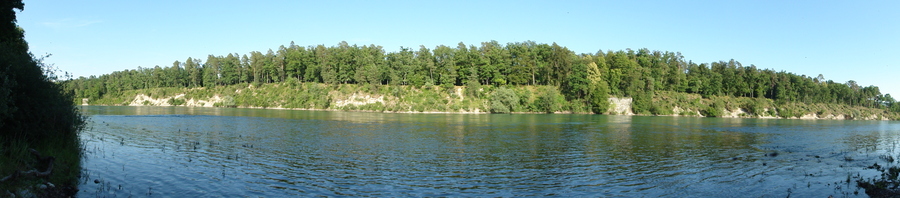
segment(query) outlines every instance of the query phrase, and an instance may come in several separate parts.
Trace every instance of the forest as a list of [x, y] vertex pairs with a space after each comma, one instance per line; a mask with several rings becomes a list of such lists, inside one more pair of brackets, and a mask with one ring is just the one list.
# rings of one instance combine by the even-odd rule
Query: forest
[[319, 83], [331, 85], [393, 85], [418, 87], [433, 86], [450, 89], [456, 86], [464, 86], [469, 94], [484, 87], [555, 86], [566, 100], [583, 104], [591, 108], [594, 113], [605, 113], [609, 96], [633, 98], [633, 112], [640, 114], [660, 114], [653, 106], [652, 98], [661, 93], [675, 93], [698, 94], [704, 98], [719, 97], [771, 98], [776, 104], [802, 103], [807, 104], [836, 104], [881, 109], [892, 112], [900, 112], [900, 104], [888, 94], [882, 94], [877, 86], [862, 86], [853, 81], [840, 83], [825, 79], [823, 75], [810, 76], [759, 68], [753, 64], [746, 66], [735, 60], [701, 63], [686, 60], [679, 52], [640, 50], [599, 51], [595, 53], [577, 53], [555, 43], [549, 44], [530, 41], [501, 44], [495, 40], [474, 45], [458, 43], [455, 47], [440, 45], [430, 49], [422, 45], [417, 49], [402, 47], [397, 51], [388, 52], [378, 45], [359, 46], [341, 42], [334, 46], [317, 45], [304, 47], [292, 43], [265, 52], [253, 51], [246, 54], [208, 55], [205, 60], [189, 57], [165, 66], [143, 67], [96, 76], [65, 80], [61, 83], [69, 94], [73, 94], [78, 102], [83, 98], [95, 100], [109, 94], [114, 95], [130, 90], [171, 87], [182, 88], [214, 87], [241, 84], [255, 85], [286, 82]]

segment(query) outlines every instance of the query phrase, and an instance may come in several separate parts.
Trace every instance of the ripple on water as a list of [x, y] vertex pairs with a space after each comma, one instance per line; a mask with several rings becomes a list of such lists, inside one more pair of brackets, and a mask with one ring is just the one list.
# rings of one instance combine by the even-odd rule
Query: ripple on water
[[[93, 116], [94, 125], [81, 135], [87, 149], [85, 164], [87, 180], [100, 179], [107, 188], [89, 181], [81, 185], [80, 197], [144, 195], [201, 197], [208, 196], [253, 196], [272, 197], [317, 195], [332, 196], [605, 196], [650, 197], [786, 196], [790, 187], [792, 196], [853, 195], [850, 188], [835, 190], [833, 183], [845, 180], [849, 173], [872, 174], [858, 168], [878, 161], [880, 153], [895, 152], [898, 126], [875, 123], [782, 121], [749, 119], [741, 121], [719, 119], [577, 115], [464, 115], [388, 115], [374, 119], [350, 120], [370, 114], [349, 115], [345, 112], [279, 112], [283, 117], [254, 117], [187, 115], [165, 116]], [[778, 152], [777, 157], [766, 156], [771, 152]]]

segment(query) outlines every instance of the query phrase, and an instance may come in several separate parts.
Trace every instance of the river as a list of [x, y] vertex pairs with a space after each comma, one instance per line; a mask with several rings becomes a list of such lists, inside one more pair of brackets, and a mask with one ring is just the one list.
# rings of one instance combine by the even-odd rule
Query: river
[[186, 107], [120, 107], [86, 106], [81, 108], [90, 118], [89, 128], [80, 134], [86, 150], [79, 197], [219, 197], [376, 196], [381, 197], [492, 196], [683, 197], [842, 197], [866, 197], [853, 180], [877, 176], [879, 172], [864, 168], [875, 163], [885, 165], [898, 156], [897, 145], [900, 141], [900, 121], [805, 120], [545, 114], [413, 114]]

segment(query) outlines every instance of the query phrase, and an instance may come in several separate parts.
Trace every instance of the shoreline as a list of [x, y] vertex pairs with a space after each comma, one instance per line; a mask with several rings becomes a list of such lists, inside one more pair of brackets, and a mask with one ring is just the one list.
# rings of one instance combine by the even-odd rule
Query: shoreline
[[[406, 114], [495, 114], [487, 111], [478, 111], [470, 112], [466, 111], [452, 112], [428, 111], [421, 112], [417, 111], [386, 111], [364, 110], [326, 109], [304, 108], [263, 107], [220, 107], [193, 105], [192, 106], [178, 105], [78, 105], [81, 106], [95, 106], [118, 107], [187, 107], [210, 108], [225, 108], [248, 109], [290, 110], [309, 111], [324, 111], [347, 112], [383, 113]], [[709, 118], [726, 118], [749, 119], [774, 119], [797, 120], [856, 120], [879, 121], [892, 121], [889, 119], [873, 115], [862, 119], [848, 119], [843, 115], [835, 116], [830, 114], [824, 117], [820, 117], [816, 114], [806, 114], [800, 117], [792, 117], [788, 118], [772, 116], [761, 116], [751, 117], [735, 115], [728, 115]], [[502, 114], [569, 114], [592, 115], [595, 113], [582, 112], [558, 111], [553, 113], [537, 112], [511, 112]], [[633, 114], [595, 114], [599, 115], [640, 116], [654, 116], [677, 117], [692, 117], [705, 118], [708, 116], [694, 115], [680, 115], [676, 114], [668, 115], [655, 115]]]
[[[772, 100], [763, 98], [729, 97], [719, 97], [703, 98], [697, 94], [692, 94], [661, 91], [648, 101], [644, 99], [636, 101], [633, 97], [610, 96], [606, 99], [608, 105], [598, 110], [583, 102], [565, 101], [560, 94], [551, 87], [524, 86], [512, 88], [513, 95], [520, 95], [509, 99], [518, 102], [497, 103], [496, 99], [498, 91], [478, 90], [475, 96], [463, 98], [463, 87], [454, 87], [450, 93], [440, 87], [422, 88], [403, 86], [392, 87], [386, 86], [376, 90], [367, 89], [354, 85], [344, 85], [337, 87], [323, 87], [319, 84], [307, 84], [303, 87], [280, 84], [264, 84], [260, 86], [240, 85], [210, 88], [161, 88], [131, 91], [97, 99], [81, 98], [81, 105], [138, 106], [230, 107], [234, 108], [364, 112], [434, 114], [488, 114], [495, 112], [514, 114], [544, 114], [552, 110], [552, 114], [589, 114], [618, 115], [710, 117], [733, 118], [790, 119], [869, 120], [900, 120], [900, 114], [880, 109], [833, 104], [819, 103], [810, 104], [802, 103], [775, 104]], [[541, 100], [537, 98], [553, 96], [557, 100]], [[647, 102], [653, 103], [648, 108]]]

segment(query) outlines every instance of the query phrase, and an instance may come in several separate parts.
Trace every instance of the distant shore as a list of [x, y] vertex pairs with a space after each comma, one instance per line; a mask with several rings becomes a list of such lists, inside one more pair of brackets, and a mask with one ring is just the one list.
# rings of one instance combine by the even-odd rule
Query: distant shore
[[[299, 110], [445, 114], [475, 114], [498, 113], [531, 114], [549, 113], [568, 114], [593, 114], [597, 112], [607, 115], [684, 116], [738, 118], [764, 118], [862, 120], [895, 120], [900, 118], [900, 113], [880, 109], [840, 104], [810, 104], [795, 102], [777, 102], [766, 98], [715, 96], [704, 97], [694, 94], [658, 90], [647, 98], [608, 96], [605, 104], [597, 101], [567, 100], [555, 86], [513, 86], [501, 87], [483, 86], [473, 91], [464, 86], [443, 87], [439, 86], [426, 86], [384, 85], [379, 86], [346, 84], [342, 85], [333, 85], [317, 83], [270, 83], [265, 84], [245, 84], [226, 86], [190, 88], [155, 88], [124, 91], [94, 99], [82, 98], [76, 100], [83, 105], [141, 106], [230, 107]], [[600, 107], [592, 106], [596, 104], [604, 105]]]
[[[159, 107], [190, 107], [213, 108], [227, 108], [250, 109], [290, 110], [311, 111], [329, 111], [352, 112], [383, 113], [412, 114], [492, 114], [491, 112], [479, 111], [475, 112], [455, 111], [457, 112], [443, 111], [426, 111], [422, 112], [414, 111], [386, 111], [364, 110], [330, 109], [296, 108], [270, 107], [255, 107], [251, 106], [247, 107], [226, 107], [204, 106], [187, 106], [161, 105]], [[753, 119], [785, 119], [808, 120], [891, 120], [886, 118], [870, 117], [859, 119], [847, 119], [842, 115], [835, 116], [833, 115], [828, 115], [824, 117], [821, 117], [815, 114], [807, 114], [798, 118], [796, 117], [787, 118], [771, 116], [761, 116], [757, 117], [745, 116], [739, 116], [739, 113], [735, 115], [720, 116], [717, 118], [730, 118]], [[585, 115], [594, 113], [582, 112], [559, 111], [551, 113], [541, 112], [511, 112], [507, 114], [581, 114]], [[601, 114], [605, 115], [644, 116], [659, 116], [682, 117], [705, 117], [707, 116], [691, 115], [680, 115], [676, 114], [668, 115], [655, 115], [633, 114]], [[84, 106], [128, 106], [133, 107], [152, 106], [154, 105], [81, 105]]]

